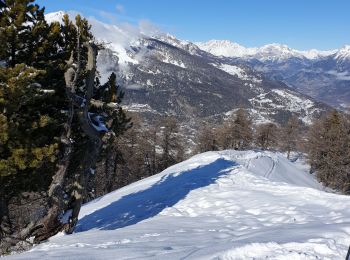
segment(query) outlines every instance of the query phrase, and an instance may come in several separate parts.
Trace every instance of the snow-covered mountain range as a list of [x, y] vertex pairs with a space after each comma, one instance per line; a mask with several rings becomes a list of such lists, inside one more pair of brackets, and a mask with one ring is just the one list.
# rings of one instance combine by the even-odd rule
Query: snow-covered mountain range
[[247, 48], [235, 43], [228, 41], [223, 41], [214, 40], [204, 43], [196, 43], [203, 50], [209, 52], [214, 55], [247, 65], [271, 78], [282, 81], [291, 87], [299, 91], [336, 107], [347, 108], [350, 104], [350, 46], [346, 45], [339, 49], [326, 51], [313, 50], [301, 51], [290, 48], [286, 45], [276, 44], [271, 44], [256, 48]]
[[25, 253], [8, 257], [10, 259], [155, 259], [316, 259], [344, 259], [350, 242], [350, 230], [349, 226], [350, 212], [350, 197], [326, 192], [323, 188], [308, 171], [308, 167], [301, 159], [292, 163], [279, 153], [250, 151], [229, 151], [209, 152], [195, 156], [160, 173], [127, 186], [88, 203], [82, 207], [75, 233], [71, 235], [59, 234]]
[[[119, 77], [119, 83], [125, 88], [125, 105], [129, 110], [143, 112], [150, 116], [170, 114], [191, 122], [196, 118], [208, 118], [221, 119], [226, 117], [239, 107], [244, 107], [249, 111], [257, 123], [270, 121], [285, 122], [292, 114], [296, 114], [303, 122], [310, 123], [313, 118], [329, 108], [328, 107], [307, 96], [293, 90], [283, 83], [271, 78], [263, 72], [259, 71], [251, 66], [231, 58], [219, 57], [201, 49], [193, 43], [180, 40], [168, 34], [160, 33], [147, 24], [136, 27], [128, 25], [115, 25], [103, 23], [93, 18], [88, 18], [92, 26], [92, 31], [98, 41], [106, 43], [107, 49], [100, 52], [98, 59], [98, 69], [102, 76], [102, 82], [106, 80], [110, 72], [116, 72]], [[63, 12], [46, 15], [48, 22], [61, 20]]]
[[[195, 44], [202, 50], [212, 53], [217, 56], [234, 57], [238, 57], [253, 58], [261, 60], [269, 60], [278, 59], [280, 60], [292, 58], [297, 58], [316, 59], [331, 55], [339, 52], [344, 49], [337, 50], [321, 51], [314, 49], [303, 51], [296, 50], [289, 47], [287, 45], [275, 43], [265, 45], [261, 47], [245, 47], [237, 43], [226, 40], [212, 40], [203, 43], [199, 42]], [[346, 48], [347, 46], [343, 47]]]

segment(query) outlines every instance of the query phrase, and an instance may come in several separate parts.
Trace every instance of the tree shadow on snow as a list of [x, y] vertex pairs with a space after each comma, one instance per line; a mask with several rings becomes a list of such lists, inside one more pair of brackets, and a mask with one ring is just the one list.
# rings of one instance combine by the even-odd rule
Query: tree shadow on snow
[[152, 186], [145, 190], [130, 194], [125, 196], [105, 207], [85, 216], [79, 220], [75, 232], [80, 232], [92, 229], [112, 230], [135, 224], [141, 221], [152, 217], [156, 215], [166, 208], [174, 205], [181, 200], [185, 198], [190, 191], [207, 186], [215, 182], [219, 177], [228, 173], [231, 167], [236, 166], [236, 163], [220, 158], [210, 164], [177, 174], [172, 174], [165, 176], [159, 181]]

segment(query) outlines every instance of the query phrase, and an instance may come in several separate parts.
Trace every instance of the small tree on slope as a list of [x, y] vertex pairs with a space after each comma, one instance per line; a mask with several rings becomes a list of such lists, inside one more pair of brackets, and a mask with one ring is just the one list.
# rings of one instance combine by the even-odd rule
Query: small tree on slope
[[289, 160], [291, 151], [295, 151], [297, 147], [299, 137], [300, 133], [300, 124], [299, 120], [296, 116], [292, 116], [288, 121], [286, 125], [281, 129], [281, 149], [287, 152], [287, 157]]
[[256, 138], [256, 143], [261, 149], [265, 150], [269, 148], [272, 148], [276, 145], [277, 141], [277, 133], [278, 129], [276, 125], [272, 123], [266, 123], [264, 124], [258, 125], [256, 131], [256, 135], [255, 140]]

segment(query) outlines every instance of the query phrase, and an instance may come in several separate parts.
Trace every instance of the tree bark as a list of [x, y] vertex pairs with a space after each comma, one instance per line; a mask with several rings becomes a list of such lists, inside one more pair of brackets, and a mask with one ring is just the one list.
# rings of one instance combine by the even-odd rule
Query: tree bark
[[[80, 47], [79, 40], [77, 49], [78, 55], [76, 70], [73, 66], [73, 52], [69, 61], [67, 62], [70, 67], [66, 71], [65, 76], [67, 96], [69, 100], [69, 107], [68, 118], [64, 128], [64, 132], [61, 137], [61, 142], [64, 146], [63, 151], [63, 155], [58, 164], [58, 169], [54, 176], [49, 189], [49, 194], [50, 208], [45, 218], [36, 227], [35, 238], [34, 242], [39, 242], [45, 240], [63, 229], [68, 233], [72, 233], [78, 220], [78, 217], [85, 193], [89, 174], [95, 164], [102, 145], [102, 138], [100, 133], [94, 127], [90, 119], [89, 114], [90, 101], [92, 97], [96, 70], [97, 47], [92, 43], [85, 44], [88, 50], [87, 73], [85, 93], [84, 98], [76, 94], [77, 82], [80, 72]], [[73, 146], [71, 138], [73, 115], [77, 115], [81, 128], [88, 139], [88, 145], [79, 168], [74, 177], [73, 189], [69, 200], [66, 199], [67, 195], [64, 189], [64, 186], [67, 180], [67, 172], [73, 150]], [[69, 218], [67, 222], [61, 220]], [[62, 217], [68, 214], [68, 216]]]
[[88, 50], [87, 73], [86, 82], [85, 101], [84, 105], [80, 106], [78, 114], [79, 119], [82, 129], [89, 139], [88, 144], [88, 148], [85, 153], [83, 161], [79, 171], [75, 178], [72, 195], [72, 213], [69, 219], [69, 222], [65, 229], [67, 233], [72, 233], [78, 220], [78, 217], [84, 196], [86, 196], [86, 190], [89, 176], [94, 165], [95, 165], [102, 146], [102, 135], [93, 125], [90, 119], [89, 112], [90, 103], [92, 98], [95, 81], [97, 49], [97, 46], [92, 43], [87, 43], [86, 46]]

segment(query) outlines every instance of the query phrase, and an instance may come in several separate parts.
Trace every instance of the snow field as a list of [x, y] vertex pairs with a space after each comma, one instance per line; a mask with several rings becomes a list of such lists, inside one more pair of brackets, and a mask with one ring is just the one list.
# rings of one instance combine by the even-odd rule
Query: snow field
[[76, 233], [69, 235], [60, 234], [52, 238], [48, 242], [35, 247], [29, 252], [8, 258], [17, 259], [96, 259], [267, 259], [344, 259], [350, 240], [350, 197], [326, 192], [320, 184], [307, 171], [305, 165], [292, 163], [279, 153], [255, 151], [225, 151], [221, 152], [209, 152], [195, 156], [186, 161], [171, 167], [159, 174], [132, 184], [87, 204], [82, 209]]

